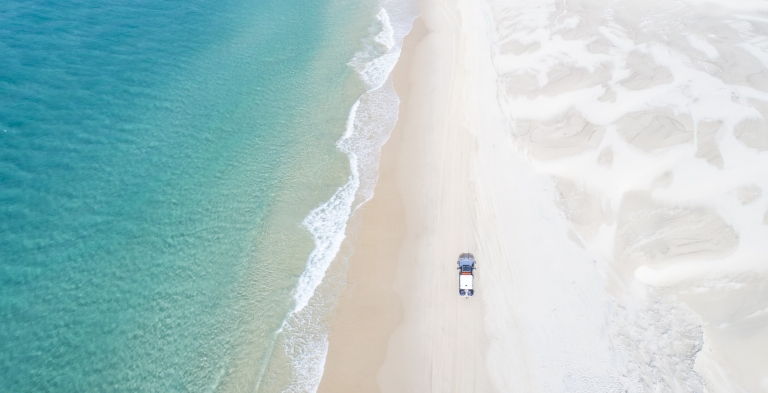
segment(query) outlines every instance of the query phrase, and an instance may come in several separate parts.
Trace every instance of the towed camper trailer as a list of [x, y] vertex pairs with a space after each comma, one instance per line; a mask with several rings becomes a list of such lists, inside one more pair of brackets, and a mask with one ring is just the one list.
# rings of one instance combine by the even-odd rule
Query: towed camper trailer
[[460, 255], [457, 263], [459, 272], [459, 294], [463, 297], [470, 297], [474, 295], [474, 280], [475, 260], [473, 254], [469, 253], [464, 253]]

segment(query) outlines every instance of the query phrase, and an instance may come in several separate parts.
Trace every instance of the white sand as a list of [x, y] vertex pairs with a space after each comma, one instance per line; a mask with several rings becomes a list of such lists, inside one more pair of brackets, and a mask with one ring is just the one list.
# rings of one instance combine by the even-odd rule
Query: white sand
[[[396, 203], [404, 226], [381, 225], [381, 230], [404, 227], [404, 235], [390, 244], [397, 249], [389, 292], [372, 296], [397, 298], [397, 326], [387, 338], [385, 355], [359, 374], [377, 382], [355, 391], [416, 392], [436, 391], [603, 392], [768, 392], [768, 124], [768, 3], [757, 1], [595, 1], [421, 0], [421, 21], [428, 34], [413, 47], [407, 63], [408, 89], [397, 89], [403, 100], [393, 145], [385, 146], [382, 159], [391, 166], [385, 185], [378, 187], [372, 204]], [[468, 301], [457, 297], [455, 260], [460, 252], [473, 252], [478, 260], [477, 295]], [[331, 334], [327, 374], [344, 367], [345, 338]], [[344, 296], [333, 330], [350, 329]], [[362, 225], [377, 228], [376, 214]]]

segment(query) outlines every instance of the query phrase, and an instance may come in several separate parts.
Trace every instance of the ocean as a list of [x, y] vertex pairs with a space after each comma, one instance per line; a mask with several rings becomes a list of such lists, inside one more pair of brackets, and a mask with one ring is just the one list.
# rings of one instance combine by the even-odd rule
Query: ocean
[[106, 4], [90, 0], [63, 2], [11, 0], [0, 5], [0, 385], [3, 391], [22, 392], [140, 391], [243, 392], [316, 391], [327, 351], [327, 318], [343, 285], [343, 246], [351, 214], [373, 195], [379, 151], [397, 117], [397, 98], [388, 78], [416, 12], [412, 1], [295, 0], [291, 1], [119, 0]]

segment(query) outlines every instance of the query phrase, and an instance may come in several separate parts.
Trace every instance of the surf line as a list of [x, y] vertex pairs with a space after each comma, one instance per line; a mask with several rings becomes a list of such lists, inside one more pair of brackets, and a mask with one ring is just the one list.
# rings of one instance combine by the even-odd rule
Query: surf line
[[382, 28], [363, 49], [355, 54], [348, 65], [356, 70], [367, 88], [351, 107], [343, 136], [336, 143], [337, 148], [348, 156], [351, 172], [346, 183], [337, 189], [331, 198], [310, 212], [301, 223], [312, 235], [315, 245], [307, 260], [306, 268], [299, 278], [294, 294], [295, 304], [279, 328], [274, 332], [253, 391], [259, 390], [280, 334], [283, 336], [286, 353], [291, 361], [291, 380], [283, 392], [316, 392], [323, 374], [328, 348], [327, 333], [317, 320], [321, 317], [312, 312], [316, 308], [322, 309], [324, 305], [310, 305], [311, 301], [326, 275], [328, 269], [337, 256], [345, 239], [348, 222], [357, 210], [373, 197], [373, 190], [378, 179], [378, 165], [381, 148], [388, 139], [397, 120], [399, 101], [390, 77], [401, 51], [402, 40], [411, 28], [417, 12], [405, 13], [404, 20], [393, 27], [388, 11], [382, 6], [375, 17]]

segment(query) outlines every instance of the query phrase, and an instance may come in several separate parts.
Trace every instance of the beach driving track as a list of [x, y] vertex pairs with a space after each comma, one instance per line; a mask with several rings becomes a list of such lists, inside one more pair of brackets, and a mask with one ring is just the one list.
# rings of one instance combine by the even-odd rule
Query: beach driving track
[[[422, 10], [422, 15], [436, 40], [431, 42], [429, 36], [422, 45], [440, 41], [439, 58], [433, 75], [438, 78], [443, 99], [425, 104], [432, 115], [421, 136], [405, 136], [406, 143], [424, 146], [421, 167], [430, 168], [422, 180], [420, 200], [415, 205], [423, 205], [424, 222], [432, 223], [418, 241], [417, 262], [412, 265], [414, 282], [405, 285], [412, 296], [406, 303], [417, 302], [409, 312], [406, 304], [406, 326], [392, 342], [389, 349], [404, 353], [414, 364], [401, 381], [385, 381], [380, 375], [383, 391], [442, 392], [486, 392], [493, 391], [485, 366], [488, 341], [485, 335], [484, 301], [484, 259], [478, 251], [477, 234], [478, 219], [475, 174], [477, 143], [473, 131], [476, 108], [480, 106], [473, 96], [472, 65], [465, 63], [474, 58], [472, 45], [466, 45], [460, 13], [455, 0], [430, 1], [430, 9]], [[459, 297], [456, 261], [462, 252], [474, 252], [477, 262], [474, 298]]]

